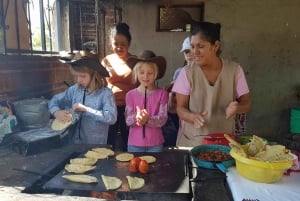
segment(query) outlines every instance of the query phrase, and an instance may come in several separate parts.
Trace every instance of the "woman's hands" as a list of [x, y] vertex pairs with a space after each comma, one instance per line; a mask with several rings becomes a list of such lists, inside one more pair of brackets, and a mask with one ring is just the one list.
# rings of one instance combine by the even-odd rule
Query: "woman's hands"
[[206, 111], [203, 112], [198, 114], [195, 114], [195, 118], [194, 119], [193, 124], [195, 128], [202, 128], [205, 124], [205, 118], [204, 120], [205, 116], [209, 113]]
[[149, 119], [149, 116], [146, 109], [140, 109], [137, 105], [136, 110], [136, 124], [139, 126], [141, 126], [147, 123]]
[[[239, 104], [237, 101], [233, 101], [227, 106], [226, 111], [225, 118], [228, 119], [235, 117], [235, 116], [238, 112], [238, 108]], [[193, 123], [195, 128], [201, 128], [205, 126], [205, 116], [209, 113], [206, 111], [199, 114], [194, 114], [194, 119]]]
[[237, 114], [238, 108], [238, 102], [236, 101], [231, 102], [227, 107], [226, 110], [226, 119], [229, 119], [233, 117]]

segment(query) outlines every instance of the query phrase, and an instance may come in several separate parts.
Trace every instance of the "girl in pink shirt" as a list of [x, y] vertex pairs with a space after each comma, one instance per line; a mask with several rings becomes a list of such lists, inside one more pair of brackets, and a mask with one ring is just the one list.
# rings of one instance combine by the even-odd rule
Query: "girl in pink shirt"
[[146, 50], [138, 57], [130, 57], [127, 61], [128, 65], [133, 68], [135, 78], [140, 84], [137, 88], [129, 91], [126, 95], [126, 101], [125, 116], [127, 125], [130, 127], [128, 142], [128, 152], [158, 152], [163, 150], [164, 137], [163, 136], [161, 127], [167, 122], [167, 112], [168, 94], [166, 90], [156, 87], [155, 80], [160, 79], [164, 75], [166, 68], [166, 60], [162, 56], [157, 56], [151, 51]]

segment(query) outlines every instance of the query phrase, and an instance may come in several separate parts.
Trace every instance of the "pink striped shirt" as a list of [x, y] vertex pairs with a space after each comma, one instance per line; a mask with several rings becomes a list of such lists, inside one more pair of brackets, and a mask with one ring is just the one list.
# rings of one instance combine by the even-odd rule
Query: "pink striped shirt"
[[[173, 92], [179, 93], [185, 95], [190, 95], [190, 91], [191, 89], [190, 84], [187, 78], [185, 69], [183, 68], [180, 72], [176, 80], [172, 89]], [[242, 69], [240, 65], [238, 68], [237, 75], [236, 89], [237, 97], [238, 98], [250, 92], [248, 86], [243, 69]]]

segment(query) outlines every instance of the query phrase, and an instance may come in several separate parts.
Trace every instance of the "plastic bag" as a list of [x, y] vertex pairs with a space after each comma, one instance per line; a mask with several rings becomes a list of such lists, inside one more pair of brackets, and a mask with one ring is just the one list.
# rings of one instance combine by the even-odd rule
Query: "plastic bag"
[[48, 100], [44, 98], [33, 98], [31, 99], [26, 99], [14, 102], [13, 104], [14, 106], [15, 112], [19, 125], [22, 130], [27, 130], [41, 128], [45, 126], [49, 123], [50, 117], [50, 113], [48, 109]]

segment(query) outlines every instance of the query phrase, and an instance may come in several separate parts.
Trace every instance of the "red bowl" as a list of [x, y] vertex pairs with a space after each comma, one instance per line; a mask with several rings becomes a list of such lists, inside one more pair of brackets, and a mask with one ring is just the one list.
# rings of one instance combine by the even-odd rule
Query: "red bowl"
[[[224, 137], [224, 133], [215, 133], [211, 134], [208, 134], [207, 137], [204, 137], [204, 144], [215, 144], [229, 146], [229, 141]], [[228, 135], [232, 138], [236, 140], [237, 140], [237, 135], [233, 134], [226, 134]]]

